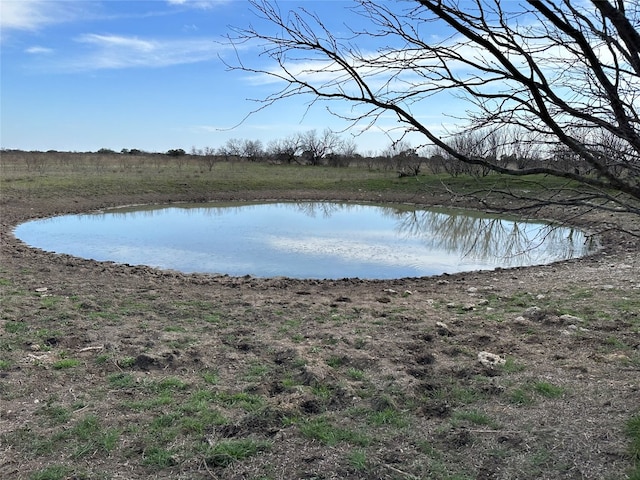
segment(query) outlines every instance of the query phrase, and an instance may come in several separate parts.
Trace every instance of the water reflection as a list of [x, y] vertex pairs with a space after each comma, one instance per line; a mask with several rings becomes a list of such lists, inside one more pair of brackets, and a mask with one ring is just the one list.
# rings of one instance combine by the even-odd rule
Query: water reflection
[[441, 249], [465, 257], [487, 262], [488, 261], [509, 266], [528, 265], [548, 262], [550, 256], [559, 259], [567, 259], [581, 256], [597, 247], [592, 238], [586, 238], [582, 232], [574, 228], [475, 215], [471, 213], [451, 212], [447, 213], [425, 210], [396, 212], [398, 219], [398, 232], [410, 237], [421, 237], [426, 247], [434, 249]]
[[584, 255], [594, 247], [580, 230], [479, 215], [471, 212], [415, 209], [405, 205], [380, 206], [323, 202], [180, 205], [115, 209], [96, 214], [73, 215], [28, 222], [16, 228], [16, 236], [31, 245], [46, 250], [99, 260], [110, 260], [122, 263], [141, 264], [189, 272], [225, 273], [235, 275], [275, 276], [280, 275], [302, 278], [393, 278], [546, 263]]

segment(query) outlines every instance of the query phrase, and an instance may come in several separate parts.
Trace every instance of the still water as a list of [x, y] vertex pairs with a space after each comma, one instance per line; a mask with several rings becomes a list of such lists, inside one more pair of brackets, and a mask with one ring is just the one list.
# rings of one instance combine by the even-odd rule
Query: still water
[[595, 247], [580, 230], [479, 215], [475, 212], [454, 210], [416, 209], [403, 205], [382, 206], [317, 202], [271, 203], [240, 205], [207, 204], [113, 209], [98, 213], [62, 216], [27, 222], [15, 228], [15, 235], [28, 245], [45, 250], [90, 259], [169, 269], [190, 273], [196, 272], [265, 277], [284, 276], [298, 278], [331, 279], [350, 277], [386, 279], [549, 263], [585, 255]]

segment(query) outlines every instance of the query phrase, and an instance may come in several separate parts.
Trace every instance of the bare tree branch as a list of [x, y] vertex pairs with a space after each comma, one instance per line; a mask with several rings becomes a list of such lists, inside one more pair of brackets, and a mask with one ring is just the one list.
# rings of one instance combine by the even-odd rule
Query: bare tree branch
[[[565, 187], [562, 201], [557, 195], [545, 201], [567, 202], [596, 208], [640, 214], [640, 77], [640, 0], [594, 0], [578, 3], [567, 0], [523, 0], [503, 3], [499, 0], [429, 0], [395, 1], [355, 0], [353, 9], [367, 24], [341, 37], [335, 36], [319, 16], [306, 8], [283, 12], [276, 4], [265, 0], [250, 1], [260, 20], [277, 29], [236, 28], [228, 38], [234, 46], [259, 44], [271, 64], [269, 68], [248, 66], [242, 61], [239, 47], [237, 63], [227, 67], [276, 80], [282, 87], [260, 101], [258, 111], [282, 99], [308, 95], [315, 101], [348, 102], [354, 106], [353, 115], [338, 114], [344, 120], [370, 128], [383, 114], [394, 113], [404, 132], [419, 133], [426, 144], [438, 147], [450, 160], [511, 176], [549, 175], [582, 185], [579, 189]], [[453, 135], [437, 131], [421, 121], [418, 111], [438, 106], [444, 96], [453, 95], [469, 102], [467, 116]], [[495, 133], [492, 155], [457, 148], [453, 136], [472, 132]], [[512, 131], [540, 155], [525, 162], [505, 163], [500, 157], [514, 157], [508, 150], [519, 142], [512, 139], [502, 144], [495, 143], [500, 130]], [[433, 24], [449, 32], [438, 38], [429, 33]]]

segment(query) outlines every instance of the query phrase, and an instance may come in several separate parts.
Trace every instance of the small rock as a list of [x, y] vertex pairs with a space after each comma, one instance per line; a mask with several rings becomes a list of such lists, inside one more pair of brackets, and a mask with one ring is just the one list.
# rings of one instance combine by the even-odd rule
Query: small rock
[[467, 292], [471, 293], [475, 293], [479, 290], [475, 287], [469, 287], [467, 290]]
[[438, 335], [445, 336], [451, 336], [452, 334], [451, 330], [450, 329], [446, 323], [437, 321], [439, 322], [436, 322], [436, 327]]
[[502, 365], [506, 363], [506, 360], [500, 356], [489, 352], [482, 351], [478, 353], [478, 361], [484, 366], [491, 369], [499, 365]]
[[479, 306], [483, 306], [488, 304], [490, 302], [486, 299], [482, 299], [477, 302], [478, 307]]
[[558, 317], [563, 321], [569, 323], [583, 323], [584, 321], [582, 318], [567, 314], [565, 314]]
[[513, 320], [513, 324], [520, 326], [530, 326], [530, 322], [522, 316], [518, 316]]
[[545, 316], [545, 312], [540, 308], [535, 306], [529, 308], [522, 313], [522, 316], [527, 319], [535, 321], [539, 321], [543, 319]]
[[608, 361], [628, 361], [631, 359], [626, 355], [618, 353], [613, 353], [604, 356], [604, 359]]
[[35, 291], [39, 293], [47, 292], [48, 291], [48, 287], [39, 287], [41, 288], [36, 288]]
[[446, 304], [446, 308], [456, 308], [457, 305], [455, 303], [451, 302]]
[[472, 303], [468, 303], [470, 304], [466, 304], [461, 307], [463, 311], [471, 311], [475, 309], [476, 307], [476, 305]]
[[437, 285], [445, 285], [449, 284], [449, 281], [445, 280], [439, 280], [435, 283], [437, 283]]
[[589, 330], [578, 326], [574, 324], [571, 324], [567, 326], [567, 329], [574, 331], [586, 332]]

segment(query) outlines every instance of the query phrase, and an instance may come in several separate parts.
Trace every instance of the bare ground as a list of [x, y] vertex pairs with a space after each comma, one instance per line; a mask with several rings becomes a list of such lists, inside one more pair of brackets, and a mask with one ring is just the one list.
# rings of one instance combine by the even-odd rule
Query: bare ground
[[[640, 265], [637, 242], [611, 230], [602, 237], [603, 249], [590, 257], [544, 266], [385, 281], [351, 279], [323, 281], [194, 275], [84, 260], [30, 249], [14, 238], [10, 228], [26, 219], [124, 204], [191, 200], [186, 194], [171, 197], [154, 195], [92, 199], [59, 197], [46, 202], [15, 198], [2, 201], [0, 366], [0, 478], [297, 478], [622, 479], [632, 471], [624, 425], [640, 408]], [[423, 204], [438, 203], [438, 198], [409, 198], [303, 192], [213, 195], [213, 199], [282, 198], [364, 200], [408, 200]], [[478, 361], [478, 352], [490, 352], [508, 360], [505, 365], [486, 367]], [[589, 227], [604, 221], [594, 213], [580, 219]], [[220, 445], [246, 446], [244, 455], [224, 450]]]

